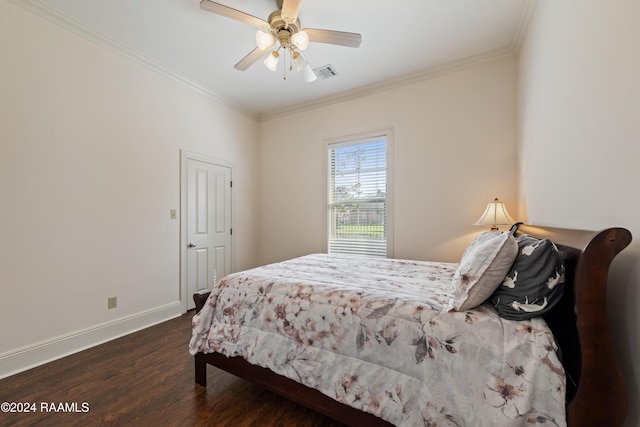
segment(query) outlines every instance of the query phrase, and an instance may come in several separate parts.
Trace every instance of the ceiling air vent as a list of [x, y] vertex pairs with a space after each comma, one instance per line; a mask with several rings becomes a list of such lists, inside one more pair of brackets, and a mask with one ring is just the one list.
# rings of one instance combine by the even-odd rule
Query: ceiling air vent
[[325, 66], [314, 69], [315, 74], [322, 80], [334, 77], [338, 75], [337, 71], [335, 69], [332, 65], [325, 65]]

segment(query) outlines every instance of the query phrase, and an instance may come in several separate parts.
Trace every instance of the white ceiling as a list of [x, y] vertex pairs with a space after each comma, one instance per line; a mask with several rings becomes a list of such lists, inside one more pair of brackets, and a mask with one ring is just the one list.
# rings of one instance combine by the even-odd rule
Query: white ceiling
[[[242, 73], [233, 66], [255, 47], [255, 27], [199, 9], [199, 0], [13, 0], [20, 4], [100, 42], [104, 42], [152, 67], [174, 76], [208, 93], [251, 116], [260, 119], [298, 108], [357, 93], [427, 76], [452, 64], [463, 64], [514, 51], [518, 45], [522, 30], [533, 7], [533, 0], [305, 0], [299, 15], [302, 27], [318, 28], [361, 33], [362, 43], [358, 49], [312, 42], [305, 53], [314, 69], [331, 63], [339, 76], [306, 84], [298, 72], [288, 72], [284, 81], [282, 63], [274, 74], [259, 61]], [[218, 0], [223, 4], [264, 19], [276, 8], [275, 0]]]

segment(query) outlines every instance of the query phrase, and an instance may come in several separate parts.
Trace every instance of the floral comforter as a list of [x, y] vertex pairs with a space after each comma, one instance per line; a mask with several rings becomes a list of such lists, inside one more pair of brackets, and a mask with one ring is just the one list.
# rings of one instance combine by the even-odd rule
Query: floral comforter
[[544, 320], [511, 321], [500, 318], [489, 305], [462, 312], [446, 312], [452, 276], [458, 264], [370, 258], [357, 256], [314, 254], [226, 276], [218, 283], [201, 312], [194, 316], [190, 352], [217, 352], [230, 356], [242, 356], [248, 361], [300, 382], [352, 407], [374, 414], [398, 426], [496, 426], [565, 425], [565, 380], [563, 368], [556, 355], [556, 344]]

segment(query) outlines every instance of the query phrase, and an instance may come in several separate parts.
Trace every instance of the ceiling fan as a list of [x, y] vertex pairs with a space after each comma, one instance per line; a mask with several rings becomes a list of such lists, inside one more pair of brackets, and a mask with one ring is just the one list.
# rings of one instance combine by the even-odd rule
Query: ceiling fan
[[[298, 16], [303, 0], [276, 0], [277, 9], [269, 15], [268, 21], [210, 0], [201, 0], [200, 5], [201, 9], [257, 27], [256, 42], [257, 46], [234, 66], [237, 70], [244, 71], [264, 56], [269, 54], [263, 63], [274, 72], [280, 56], [279, 51], [283, 50], [283, 54], [289, 53], [290, 62], [289, 69], [293, 69], [294, 63], [297, 70], [303, 72], [304, 81], [310, 82], [315, 80], [316, 76], [308, 61], [302, 53], [307, 47], [310, 42], [324, 43], [357, 48], [361, 43], [361, 34], [320, 29], [302, 28]], [[286, 64], [284, 77], [286, 80]]]

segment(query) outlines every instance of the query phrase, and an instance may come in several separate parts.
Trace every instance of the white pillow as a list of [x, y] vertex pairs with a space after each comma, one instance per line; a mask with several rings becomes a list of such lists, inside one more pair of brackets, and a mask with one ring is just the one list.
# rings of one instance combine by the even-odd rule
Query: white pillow
[[481, 304], [490, 297], [497, 287], [501, 284], [513, 263], [518, 253], [518, 245], [514, 236], [510, 232], [490, 231], [477, 236], [465, 251], [452, 280], [453, 294], [449, 304], [451, 310], [461, 311], [473, 308]]

